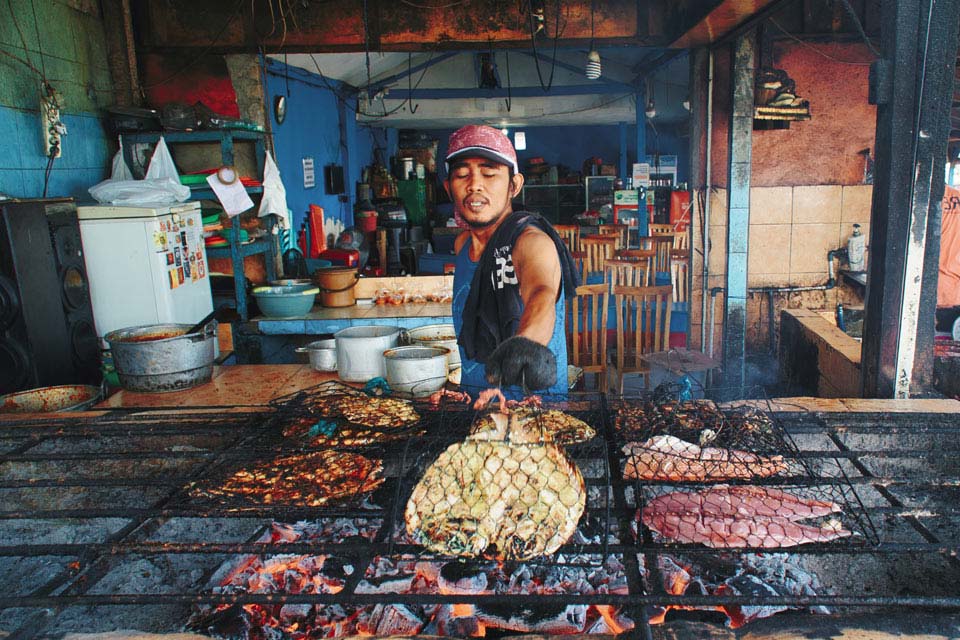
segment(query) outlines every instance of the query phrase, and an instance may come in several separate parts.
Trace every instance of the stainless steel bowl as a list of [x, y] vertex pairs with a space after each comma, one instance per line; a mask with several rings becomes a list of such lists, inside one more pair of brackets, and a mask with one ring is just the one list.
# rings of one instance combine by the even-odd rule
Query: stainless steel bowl
[[310, 363], [313, 369], [324, 372], [337, 371], [337, 352], [335, 339], [328, 339], [326, 340], [314, 341], [302, 347], [296, 348], [296, 352], [309, 354]]

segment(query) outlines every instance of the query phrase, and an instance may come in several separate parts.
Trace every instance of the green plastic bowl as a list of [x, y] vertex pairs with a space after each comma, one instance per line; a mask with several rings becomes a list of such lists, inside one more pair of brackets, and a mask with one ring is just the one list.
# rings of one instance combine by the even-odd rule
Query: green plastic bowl
[[310, 311], [314, 304], [316, 296], [319, 292], [319, 288], [308, 284], [286, 286], [263, 286], [255, 288], [252, 293], [262, 314], [267, 317], [280, 318], [303, 317]]

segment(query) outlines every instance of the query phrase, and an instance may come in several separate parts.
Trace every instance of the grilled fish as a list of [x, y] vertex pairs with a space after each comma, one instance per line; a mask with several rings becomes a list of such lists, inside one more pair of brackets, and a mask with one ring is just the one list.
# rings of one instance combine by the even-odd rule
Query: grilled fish
[[764, 456], [741, 450], [710, 447], [703, 447], [669, 435], [658, 435], [641, 442], [629, 442], [622, 449], [627, 456], [624, 472], [625, 479], [688, 481], [743, 479], [772, 476], [787, 470], [787, 465], [780, 455]]

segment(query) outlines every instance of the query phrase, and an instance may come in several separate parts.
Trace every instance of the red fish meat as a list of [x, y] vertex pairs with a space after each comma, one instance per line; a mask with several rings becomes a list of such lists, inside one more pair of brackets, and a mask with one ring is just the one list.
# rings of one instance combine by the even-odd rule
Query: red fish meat
[[713, 548], [740, 548], [744, 547], [781, 548], [816, 542], [827, 542], [853, 535], [833, 518], [820, 525], [799, 523], [802, 519], [824, 516], [839, 512], [840, 508], [836, 503], [802, 498], [779, 490], [760, 487], [716, 487], [700, 492], [675, 492], [658, 497], [643, 508], [640, 515], [643, 524], [667, 539], [679, 542], [703, 544]]

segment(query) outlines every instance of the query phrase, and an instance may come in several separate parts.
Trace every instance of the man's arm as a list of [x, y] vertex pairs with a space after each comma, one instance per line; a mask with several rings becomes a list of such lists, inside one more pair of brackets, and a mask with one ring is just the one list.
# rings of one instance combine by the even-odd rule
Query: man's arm
[[548, 344], [552, 336], [556, 322], [555, 305], [560, 292], [561, 280], [561, 267], [555, 244], [548, 235], [535, 228], [528, 228], [516, 241], [513, 252], [513, 263], [520, 285], [520, 294], [524, 307], [517, 334], [544, 345]]

